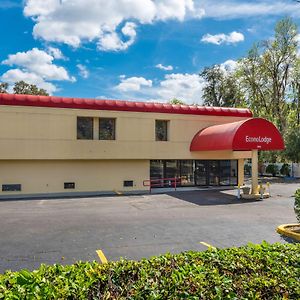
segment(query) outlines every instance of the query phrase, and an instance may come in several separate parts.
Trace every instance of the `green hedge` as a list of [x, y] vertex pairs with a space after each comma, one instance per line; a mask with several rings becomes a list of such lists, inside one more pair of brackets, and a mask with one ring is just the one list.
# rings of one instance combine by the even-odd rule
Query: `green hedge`
[[276, 244], [270, 245], [264, 242], [260, 245], [249, 245], [245, 247], [213, 250], [213, 249], [203, 252], [188, 252], [176, 255], [167, 254], [163, 256], [154, 257], [149, 260], [133, 261], [123, 260], [103, 265], [95, 263], [77, 263], [71, 266], [48, 266], [42, 265], [39, 270], [31, 272], [25, 270], [18, 272], [7, 272], [0, 276], [0, 298], [11, 299], [162, 299], [283, 299], [300, 299], [300, 244]]
[[295, 193], [294, 212], [295, 210], [296, 217], [299, 223], [300, 223], [300, 189], [297, 189]]

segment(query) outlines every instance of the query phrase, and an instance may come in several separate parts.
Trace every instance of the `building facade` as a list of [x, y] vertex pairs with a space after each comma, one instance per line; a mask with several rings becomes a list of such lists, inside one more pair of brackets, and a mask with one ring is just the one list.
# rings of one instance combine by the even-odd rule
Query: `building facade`
[[[246, 109], [201, 107], [135, 102], [20, 95], [0, 94], [0, 197], [4, 198], [10, 195], [24, 195], [77, 193], [81, 194], [120, 191], [128, 192], [137, 191], [145, 191], [150, 188], [144, 185], [144, 180], [179, 177], [181, 186], [232, 185], [243, 184], [244, 160], [253, 156], [253, 149], [210, 148], [197, 150], [198, 136], [205, 128], [223, 127], [227, 124], [236, 124], [252, 119], [252, 113]], [[160, 186], [170, 186], [170, 181], [161, 181]], [[221, 134], [219, 142], [227, 138]]]

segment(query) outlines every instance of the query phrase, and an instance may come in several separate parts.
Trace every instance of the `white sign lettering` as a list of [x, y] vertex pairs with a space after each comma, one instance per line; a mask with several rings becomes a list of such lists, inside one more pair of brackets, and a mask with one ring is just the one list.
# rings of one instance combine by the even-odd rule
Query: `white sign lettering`
[[257, 137], [246, 136], [245, 139], [247, 143], [264, 143], [268, 144], [272, 142], [272, 138], [268, 137], [263, 137], [259, 136]]

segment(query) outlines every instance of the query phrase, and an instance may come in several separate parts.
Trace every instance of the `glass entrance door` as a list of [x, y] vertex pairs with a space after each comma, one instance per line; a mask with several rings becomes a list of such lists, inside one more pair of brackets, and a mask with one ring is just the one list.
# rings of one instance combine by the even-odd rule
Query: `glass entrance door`
[[215, 160], [211, 160], [210, 162], [209, 160], [209, 165], [208, 169], [209, 169], [208, 175], [209, 179], [209, 185], [212, 186], [216, 186], [220, 185], [220, 161]]
[[195, 181], [195, 185], [204, 186], [208, 185], [208, 166], [207, 168], [208, 161], [204, 161], [196, 160], [195, 163], [195, 177], [194, 175]]

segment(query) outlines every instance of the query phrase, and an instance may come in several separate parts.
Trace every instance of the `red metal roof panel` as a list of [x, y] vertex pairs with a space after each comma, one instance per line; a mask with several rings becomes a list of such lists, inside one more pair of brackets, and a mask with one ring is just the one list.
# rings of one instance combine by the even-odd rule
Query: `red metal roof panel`
[[10, 94], [0, 94], [0, 105], [27, 106], [61, 108], [83, 109], [100, 110], [125, 111], [140, 112], [150, 112], [161, 113], [180, 114], [203, 115], [225, 116], [246, 117], [252, 117], [252, 112], [248, 109], [228, 108], [195, 106], [183, 105], [174, 105], [165, 103], [138, 102], [115, 100], [102, 100], [82, 98], [71, 98], [48, 96], [22, 95]]

